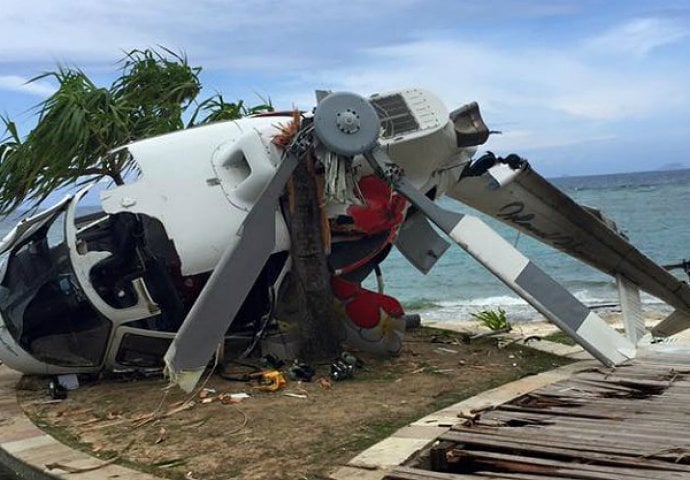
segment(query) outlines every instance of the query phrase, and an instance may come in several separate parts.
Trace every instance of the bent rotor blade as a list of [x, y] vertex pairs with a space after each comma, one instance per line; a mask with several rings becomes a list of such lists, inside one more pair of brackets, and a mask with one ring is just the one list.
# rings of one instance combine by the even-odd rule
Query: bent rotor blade
[[394, 189], [409, 200], [411, 204], [424, 214], [456, 243], [547, 318], [562, 329], [592, 355], [606, 365], [617, 365], [635, 356], [635, 347], [631, 342], [613, 329], [602, 319], [590, 310], [565, 289], [487, 225], [478, 218], [446, 210], [437, 205], [411, 184], [405, 176], [397, 174], [386, 175], [385, 171], [392, 165], [383, 151], [376, 150], [365, 155], [376, 171], [390, 180]]
[[[666, 328], [669, 324], [658, 327], [658, 332], [672, 332], [690, 327], [690, 323], [677, 322], [680, 315], [690, 318], [690, 286], [656, 263], [633, 245], [602, 212], [580, 205], [533, 169], [526, 161], [517, 167], [509, 167], [504, 163], [500, 163], [478, 176], [464, 176], [445, 194], [484, 213], [615, 278], [620, 278], [664, 301], [679, 311], [679, 316], [675, 317], [673, 328]], [[492, 169], [501, 166], [514, 179], [504, 187], [495, 189]]]
[[223, 340], [225, 334], [259, 275], [275, 246], [276, 212], [277, 203], [285, 185], [297, 164], [298, 160], [294, 155], [289, 154], [284, 157], [283, 161], [242, 224], [238, 233], [241, 239], [226, 250], [180, 328], [164, 357], [167, 373], [172, 381], [189, 393], [194, 388], [217, 347]]

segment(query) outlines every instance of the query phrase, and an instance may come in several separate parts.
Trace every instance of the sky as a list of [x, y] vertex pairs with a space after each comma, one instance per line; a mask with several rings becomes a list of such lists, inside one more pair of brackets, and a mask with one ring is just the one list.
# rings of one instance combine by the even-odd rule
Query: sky
[[653, 170], [672, 165], [690, 166], [690, 1], [585, 0], [527, 1], [380, 0], [376, 1], [228, 0], [31, 0], [30, 5], [14, 0], [0, 0], [0, 111], [15, 119], [25, 134], [36, 120], [32, 108], [55, 89], [48, 81], [25, 83], [31, 78], [60, 64], [80, 67], [101, 84], [111, 83], [124, 50], [161, 46], [186, 53], [191, 64], [202, 66], [203, 97], [220, 91], [227, 100], [245, 99], [249, 105], [269, 96], [277, 108], [313, 108], [315, 89], [346, 90], [366, 95], [409, 87], [421, 87], [435, 92], [451, 109], [476, 100], [490, 129], [502, 131], [481, 148], [503, 155], [514, 152], [528, 159], [535, 168], [546, 176], [578, 175]]

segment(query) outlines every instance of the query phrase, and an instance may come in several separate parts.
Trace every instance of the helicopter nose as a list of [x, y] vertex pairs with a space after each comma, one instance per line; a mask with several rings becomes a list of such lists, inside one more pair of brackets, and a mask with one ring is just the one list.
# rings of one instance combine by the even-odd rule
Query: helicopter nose
[[9, 332], [6, 322], [0, 311], [0, 363], [14, 370], [27, 374], [47, 374], [54, 373], [49, 365], [39, 361], [26, 352], [16, 341]]

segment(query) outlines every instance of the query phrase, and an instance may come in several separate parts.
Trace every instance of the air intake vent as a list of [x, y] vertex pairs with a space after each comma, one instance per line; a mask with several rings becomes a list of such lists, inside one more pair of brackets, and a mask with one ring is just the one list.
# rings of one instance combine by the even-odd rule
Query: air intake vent
[[412, 113], [402, 95], [398, 94], [388, 96], [371, 98], [370, 100], [376, 110], [381, 122], [383, 129], [382, 138], [391, 138], [402, 134], [419, 130], [419, 125], [416, 119]]

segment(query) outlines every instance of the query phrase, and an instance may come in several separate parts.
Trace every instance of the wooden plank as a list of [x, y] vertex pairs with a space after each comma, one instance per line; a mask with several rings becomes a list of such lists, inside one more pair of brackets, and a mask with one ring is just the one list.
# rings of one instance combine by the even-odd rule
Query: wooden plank
[[[480, 479], [491, 478], [497, 478], [503, 480], [544, 480], [550, 478], [556, 478], [554, 477], [546, 477], [542, 475], [535, 475], [523, 473], [518, 473], [500, 472], [497, 477], [496, 474], [491, 472], [475, 472], [472, 478], [476, 480]], [[485, 473], [488, 476], [484, 476]], [[563, 477], [559, 477], [562, 479]]]
[[545, 454], [552, 458], [556, 457], [571, 458], [613, 466], [619, 466], [649, 470], [673, 471], [690, 473], [690, 466], [654, 460], [637, 456], [629, 456], [621, 455], [613, 448], [608, 452], [604, 452], [605, 448], [597, 449], [593, 451], [587, 451], [569, 444], [565, 441], [542, 441], [538, 443], [530, 442], [530, 439], [516, 438], [508, 439], [500, 437], [477, 434], [469, 432], [449, 432], [441, 437], [445, 441], [453, 441], [466, 445], [490, 447], [494, 451], [498, 449], [509, 449], [524, 452], [530, 455]]
[[[477, 480], [477, 476], [470, 474], [467, 475], [463, 474], [436, 472], [414, 468], [400, 466], [395, 468], [384, 477], [384, 480]], [[492, 477], [496, 479], [500, 477]]]
[[555, 476], [561, 475], [566, 472], [571, 475], [575, 474], [574, 478], [599, 478], [609, 480], [623, 480], [642, 479], [647, 480], [651, 478], [669, 480], [687, 480], [687, 474], [680, 472], [667, 472], [653, 471], [650, 476], [647, 472], [641, 472], [637, 469], [609, 467], [600, 465], [580, 464], [575, 464], [571, 462], [564, 462], [555, 460], [520, 456], [507, 454], [465, 449], [461, 453], [476, 462], [483, 464], [495, 465], [503, 469], [510, 465], [516, 466], [509, 471], [533, 473], [520, 467], [521, 465], [529, 468], [534, 466], [539, 467], [545, 467], [544, 472], [548, 470]]
[[620, 430], [633, 429], [643, 432], [647, 431], [651, 434], [656, 434], [661, 431], [688, 435], [690, 423], [690, 416], [685, 416], [683, 420], [671, 419], [660, 416], [629, 417], [621, 421], [610, 421], [588, 418], [579, 418], [551, 415], [547, 412], [524, 415], [520, 412], [502, 411], [494, 411], [489, 417], [488, 415], [473, 422], [474, 427], [515, 429], [520, 428], [546, 428], [559, 425], [575, 425], [584, 429], [599, 430], [603, 428]]
[[618, 432], [614, 429], [607, 431], [603, 429], [598, 431], [592, 430], [582, 430], [575, 426], [552, 426], [547, 429], [545, 428], [533, 429], [528, 430], [524, 429], [512, 433], [511, 436], [557, 436], [571, 440], [572, 439], [587, 440], [593, 444], [598, 445], [608, 444], [613, 445], [627, 444], [631, 447], [638, 446], [646, 453], [654, 449], [659, 450], [663, 448], [690, 446], [688, 442], [687, 434], [683, 436], [672, 436], [666, 437], [661, 434], [653, 435], [623, 432]]
[[581, 413], [579, 410], [573, 409], [553, 407], [537, 408], [524, 407], [517, 405], [505, 404], [494, 409], [497, 411], [509, 411], [529, 413], [538, 413], [547, 412], [553, 415], [558, 415], [566, 417], [598, 419], [614, 420], [616, 419], [620, 420], [623, 418], [614, 413], [607, 413], [603, 412], [599, 413], [589, 413], [585, 412]]
[[[688, 402], [690, 395], [677, 396], [670, 392], [662, 397], [637, 398], [615, 397], [603, 397], [587, 396], [575, 394], [571, 395], [551, 393], [549, 392], [540, 392], [539, 397], [534, 397], [534, 402], [558, 402], [560, 401], [583, 406], [594, 405], [635, 406], [639, 408], [662, 406], [673, 406], [678, 410], [685, 410], [690, 411], [690, 406]], [[520, 402], [524, 404], [530, 402]]]
[[[527, 439], [542, 439], [559, 442], [568, 442], [569, 444], [595, 451], [599, 449], [626, 452], [632, 455], [643, 456], [652, 454], [666, 449], [687, 446], [687, 441], [675, 442], [664, 439], [654, 439], [634, 437], [612, 433], [604, 435], [600, 432], [581, 431], [575, 428], [568, 430], [562, 428], [536, 429], [523, 429], [518, 432], [512, 430], [496, 429], [483, 431], [475, 428], [469, 428], [470, 433], [474, 433], [494, 436], [498, 435], [509, 440], [517, 437]], [[462, 427], [458, 427], [457, 431], [463, 431]], [[672, 455], [665, 455], [664, 458]]]
[[[626, 456], [633, 458], [647, 457], [651, 460], [658, 459], [662, 461], [675, 461], [679, 454], [669, 450], [667, 445], [654, 445], [631, 442], [615, 442], [601, 443], [595, 438], [568, 438], [561, 433], [551, 433], [538, 435], [522, 435], [519, 440], [526, 444], [551, 446], [557, 446], [561, 448], [583, 452], [596, 452], [613, 455]], [[516, 437], [499, 435], [501, 434], [490, 435], [484, 434], [488, 438], [496, 438], [508, 442], [517, 441]], [[456, 432], [448, 432], [440, 438], [462, 442], [462, 437], [455, 437], [451, 434]]]

